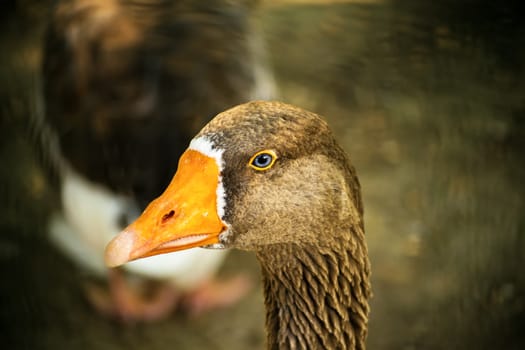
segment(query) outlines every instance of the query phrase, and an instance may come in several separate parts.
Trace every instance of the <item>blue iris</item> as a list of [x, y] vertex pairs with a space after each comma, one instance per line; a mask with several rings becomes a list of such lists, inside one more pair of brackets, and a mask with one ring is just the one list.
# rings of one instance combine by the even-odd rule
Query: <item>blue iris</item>
[[265, 168], [272, 164], [273, 156], [270, 154], [266, 153], [262, 153], [258, 155], [252, 160], [252, 165], [258, 168]]

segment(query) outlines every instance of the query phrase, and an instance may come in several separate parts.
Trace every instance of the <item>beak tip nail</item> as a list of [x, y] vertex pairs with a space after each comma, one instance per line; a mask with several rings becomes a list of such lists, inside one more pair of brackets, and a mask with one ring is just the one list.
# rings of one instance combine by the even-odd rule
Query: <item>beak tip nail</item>
[[126, 229], [110, 241], [107, 246], [105, 252], [105, 265], [111, 268], [119, 266], [131, 260], [131, 252], [134, 246], [136, 241], [137, 235], [134, 231], [130, 229]]

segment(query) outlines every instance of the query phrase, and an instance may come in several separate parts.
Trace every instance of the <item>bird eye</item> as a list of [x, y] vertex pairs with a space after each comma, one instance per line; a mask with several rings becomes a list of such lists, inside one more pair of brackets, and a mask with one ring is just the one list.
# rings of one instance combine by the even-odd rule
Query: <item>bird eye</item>
[[277, 158], [277, 156], [275, 152], [271, 150], [265, 150], [258, 152], [252, 156], [249, 162], [249, 166], [256, 170], [261, 171], [266, 170], [272, 167], [274, 163]]

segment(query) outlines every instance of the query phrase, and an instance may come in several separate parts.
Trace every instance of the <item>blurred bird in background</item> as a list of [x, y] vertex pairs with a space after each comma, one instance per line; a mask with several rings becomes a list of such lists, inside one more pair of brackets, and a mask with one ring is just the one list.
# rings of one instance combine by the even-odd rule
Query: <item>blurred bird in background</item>
[[194, 134], [218, 112], [251, 99], [268, 99], [274, 96], [273, 78], [265, 64], [263, 43], [253, 19], [257, 1], [177, 1], [61, 0], [54, 7], [46, 38], [43, 61], [43, 90], [45, 118], [40, 121], [42, 148], [61, 200], [61, 208], [50, 219], [49, 232], [52, 242], [85, 271], [99, 277], [108, 276], [109, 290], [91, 282], [86, 289], [88, 299], [101, 313], [127, 321], [146, 321], [167, 317], [175, 307], [184, 307], [191, 313], [198, 313], [213, 307], [228, 305], [239, 299], [249, 289], [249, 281], [242, 275], [220, 283], [213, 279], [227, 252], [194, 249], [178, 254], [153, 257], [126, 265], [126, 271], [108, 271], [103, 265], [103, 252], [107, 242], [138, 215], [149, 201], [158, 196], [168, 183], [177, 167], [176, 161]]

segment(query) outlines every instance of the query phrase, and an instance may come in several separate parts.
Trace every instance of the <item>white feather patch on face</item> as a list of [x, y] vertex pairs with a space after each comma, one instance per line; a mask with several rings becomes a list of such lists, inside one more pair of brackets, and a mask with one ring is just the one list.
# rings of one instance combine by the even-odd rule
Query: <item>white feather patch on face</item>
[[198, 151], [203, 154], [207, 156], [215, 159], [219, 168], [219, 171], [222, 172], [223, 166], [223, 161], [222, 157], [224, 150], [216, 147], [211, 140], [210, 140], [205, 136], [200, 136], [202, 137], [197, 137], [192, 140], [189, 145], [188, 149]]
[[229, 228], [229, 224], [224, 221], [225, 210], [226, 206], [226, 194], [224, 188], [222, 179], [223, 163], [223, 156], [224, 150], [216, 147], [210, 139], [205, 136], [201, 136], [193, 139], [190, 143], [188, 149], [197, 151], [215, 160], [219, 170], [219, 178], [216, 192], [217, 202], [217, 214], [227, 228], [227, 229], [219, 235], [221, 240], [227, 240]]

